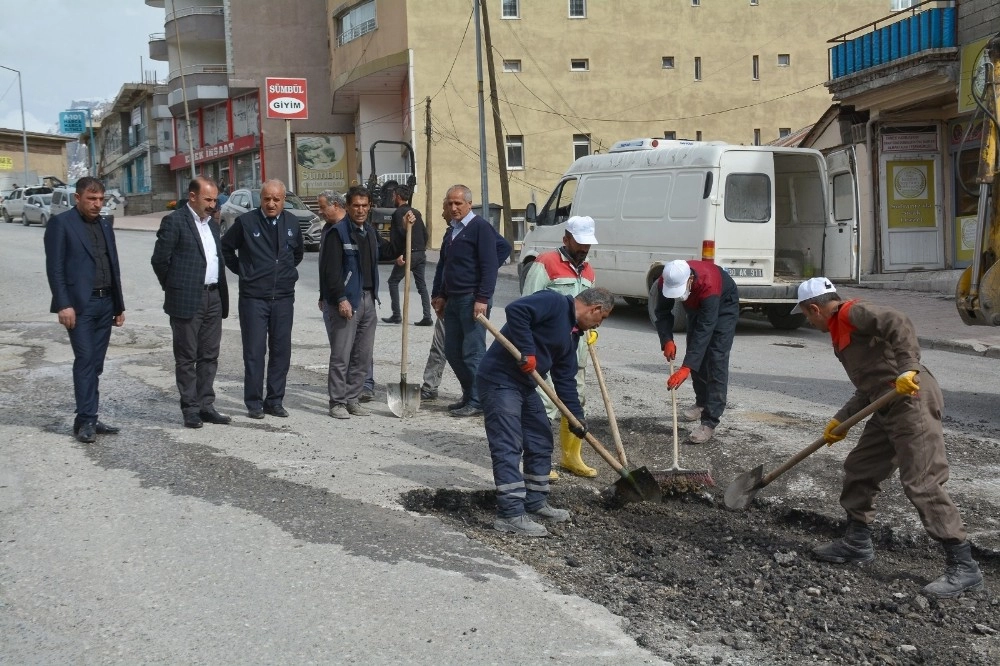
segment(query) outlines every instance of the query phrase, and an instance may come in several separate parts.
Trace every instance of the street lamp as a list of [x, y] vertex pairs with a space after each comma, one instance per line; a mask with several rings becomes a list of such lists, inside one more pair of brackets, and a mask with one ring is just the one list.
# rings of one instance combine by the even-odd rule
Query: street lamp
[[19, 70], [0, 65], [0, 68], [17, 73], [18, 80], [20, 105], [22, 124], [22, 133], [24, 157], [24, 186], [28, 186], [28, 153], [24, 111], [23, 94], [21, 83], [21, 74]]

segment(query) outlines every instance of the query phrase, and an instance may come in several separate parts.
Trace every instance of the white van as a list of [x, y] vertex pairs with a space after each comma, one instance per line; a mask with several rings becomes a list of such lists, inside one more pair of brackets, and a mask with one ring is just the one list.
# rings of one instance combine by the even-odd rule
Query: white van
[[[538, 214], [530, 203], [526, 211], [527, 229], [518, 263], [521, 277], [540, 252], [561, 246], [565, 221], [571, 214], [594, 217], [599, 244], [591, 248], [589, 257], [599, 284], [636, 306], [646, 300], [665, 263], [675, 259], [709, 259], [726, 269], [737, 283], [742, 307], [763, 312], [777, 329], [795, 329], [803, 323], [803, 316], [788, 314], [796, 301], [796, 287], [803, 278], [818, 275], [845, 279], [853, 276], [857, 258], [856, 229], [853, 201], [853, 181], [839, 181], [835, 196], [822, 153], [812, 149], [732, 145], [720, 142], [650, 139], [617, 142], [608, 153], [584, 156], [572, 164]], [[845, 211], [834, 216], [831, 206], [836, 198]], [[844, 185], [848, 185], [847, 197], [841, 195]]]

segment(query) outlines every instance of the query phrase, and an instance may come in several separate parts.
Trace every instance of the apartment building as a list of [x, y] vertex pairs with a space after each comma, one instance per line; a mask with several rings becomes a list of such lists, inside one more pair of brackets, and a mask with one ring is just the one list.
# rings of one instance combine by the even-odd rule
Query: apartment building
[[982, 118], [973, 97], [983, 94], [983, 65], [986, 42], [1000, 33], [1000, 14], [996, 0], [924, 1], [894, 0], [897, 11], [835, 36], [829, 52], [832, 79], [826, 84], [837, 104], [818, 122], [804, 143], [831, 154], [839, 152], [851, 155], [857, 175], [859, 259], [858, 276], [873, 275], [908, 277], [920, 272], [946, 289], [958, 278], [955, 270], [970, 265], [974, 249], [978, 186], [975, 182], [982, 135]]
[[[559, 176], [576, 157], [608, 149], [618, 139], [637, 137], [686, 138], [748, 144], [764, 144], [815, 122], [829, 106], [827, 38], [887, 14], [891, 0], [633, 0], [488, 0], [486, 6], [495, 65], [503, 150], [515, 217], [532, 200], [541, 205]], [[332, 111], [352, 117], [362, 177], [371, 171], [367, 147], [380, 138], [412, 142], [417, 152], [418, 204], [433, 209], [424, 218], [436, 222], [436, 208], [448, 185], [462, 181], [481, 198], [475, 25], [471, 0], [365, 0], [356, 3], [329, 0]], [[490, 202], [500, 202], [497, 142], [487, 99], [486, 126]], [[376, 155], [376, 171], [404, 171], [407, 167], [396, 147], [390, 146]], [[423, 191], [429, 153], [434, 193]], [[484, 61], [484, 88], [490, 90]], [[425, 135], [430, 124], [430, 149]]]

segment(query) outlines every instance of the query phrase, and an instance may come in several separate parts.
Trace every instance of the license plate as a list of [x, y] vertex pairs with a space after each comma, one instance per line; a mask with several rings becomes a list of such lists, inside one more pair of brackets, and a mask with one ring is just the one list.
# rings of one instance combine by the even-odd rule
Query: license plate
[[764, 277], [764, 269], [760, 268], [727, 267], [726, 267], [725, 270], [734, 278], [760, 278]]

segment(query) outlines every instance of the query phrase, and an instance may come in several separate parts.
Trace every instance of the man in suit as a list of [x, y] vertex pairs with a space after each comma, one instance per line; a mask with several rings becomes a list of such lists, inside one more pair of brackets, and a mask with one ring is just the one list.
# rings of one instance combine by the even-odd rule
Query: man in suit
[[165, 293], [164, 310], [170, 317], [175, 361], [175, 373], [184, 425], [190, 428], [201, 428], [204, 422], [227, 425], [232, 418], [215, 410], [214, 380], [216, 375], [222, 332], [222, 320], [228, 316], [228, 291], [220, 244], [219, 226], [214, 217], [218, 199], [218, 189], [210, 178], [198, 176], [189, 183], [187, 204], [164, 217], [159, 228], [151, 261], [152, 267]]
[[50, 311], [58, 314], [58, 322], [67, 329], [74, 354], [73, 373], [76, 413], [73, 429], [74, 434], [81, 443], [94, 443], [97, 434], [116, 434], [120, 429], [98, 421], [99, 381], [110, 339], [112, 325], [120, 327], [125, 321], [119, 262], [112, 226], [100, 215], [104, 202], [104, 185], [94, 177], [84, 177], [77, 181], [74, 208], [52, 218], [46, 227], [44, 237], [47, 276], [52, 296]]
[[[265, 413], [282, 418], [289, 416], [283, 405], [287, 375], [290, 364], [295, 285], [298, 278], [297, 266], [303, 259], [303, 241], [297, 218], [283, 211], [286, 189], [281, 180], [273, 179], [264, 183], [260, 195], [261, 206], [239, 216], [222, 238], [222, 254], [226, 267], [240, 277], [238, 307], [241, 330], [245, 374], [244, 383], [244, 401], [250, 418], [263, 420]], [[265, 356], [268, 356], [265, 393]]]

